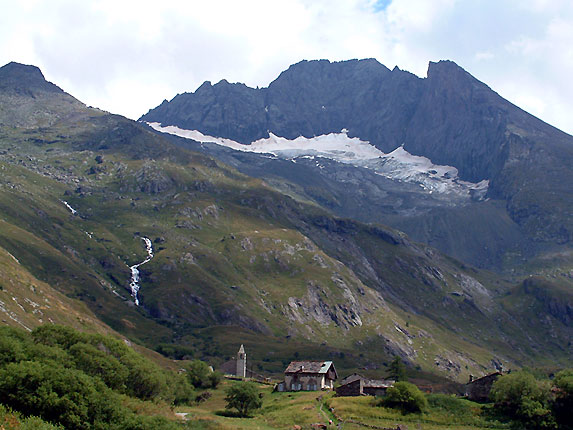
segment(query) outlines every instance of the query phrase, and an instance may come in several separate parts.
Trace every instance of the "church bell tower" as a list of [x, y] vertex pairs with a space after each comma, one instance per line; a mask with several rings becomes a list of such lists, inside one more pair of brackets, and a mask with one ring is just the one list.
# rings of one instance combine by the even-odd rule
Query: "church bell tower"
[[244, 378], [246, 377], [246, 355], [245, 350], [243, 344], [241, 344], [240, 348], [237, 355], [236, 366], [236, 376]]

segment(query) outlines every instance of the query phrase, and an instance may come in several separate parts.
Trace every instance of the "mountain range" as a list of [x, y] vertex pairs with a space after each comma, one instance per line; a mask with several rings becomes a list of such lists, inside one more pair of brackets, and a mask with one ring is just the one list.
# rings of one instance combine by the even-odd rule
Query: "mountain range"
[[[291, 140], [301, 136], [309, 138], [347, 131], [347, 136], [360, 139], [387, 155], [399, 150], [431, 160], [431, 165], [452, 166], [458, 175], [445, 171], [447, 181], [487, 184], [487, 189], [470, 196], [466, 185], [464, 199], [448, 187], [441, 191], [427, 184], [444, 182], [444, 172], [431, 168], [422, 173], [427, 177], [405, 182], [398, 174], [397, 181], [388, 181], [388, 163], [378, 169], [356, 163], [359, 169], [351, 169], [348, 164], [332, 163], [325, 169], [317, 169], [316, 163], [298, 158], [299, 165], [294, 166], [242, 153], [225, 153], [222, 159], [248, 174], [257, 176], [321, 205], [339, 216], [387, 224], [406, 232], [416, 240], [428, 243], [446, 253], [478, 267], [513, 271], [520, 263], [545, 252], [562, 252], [571, 241], [572, 219], [571, 171], [573, 138], [514, 106], [451, 61], [430, 62], [427, 78], [421, 78], [397, 68], [391, 71], [374, 59], [331, 63], [325, 60], [301, 62], [290, 67], [266, 88], [254, 89], [222, 81], [215, 85], [206, 82], [193, 93], [184, 93], [148, 112], [140, 120], [187, 130], [195, 130], [212, 137], [229, 139], [245, 144], [268, 137], [269, 133]], [[311, 167], [300, 167], [301, 161]]]
[[570, 193], [571, 137], [516, 108], [451, 62], [432, 63], [426, 80], [396, 69], [391, 71], [372, 59], [337, 63], [322, 61], [301, 62], [281, 74], [268, 88], [253, 89], [240, 84], [203, 84], [195, 93], [182, 94], [150, 111], [136, 122], [86, 106], [45, 79], [37, 67], [12, 63], [0, 68], [0, 306], [4, 323], [30, 328], [49, 321], [119, 332], [133, 341], [173, 357], [197, 357], [222, 362], [243, 342], [260, 372], [279, 372], [291, 358], [337, 358], [337, 368], [381, 370], [395, 354], [407, 361], [413, 370], [460, 380], [502, 366], [555, 365], [571, 361], [573, 328]]

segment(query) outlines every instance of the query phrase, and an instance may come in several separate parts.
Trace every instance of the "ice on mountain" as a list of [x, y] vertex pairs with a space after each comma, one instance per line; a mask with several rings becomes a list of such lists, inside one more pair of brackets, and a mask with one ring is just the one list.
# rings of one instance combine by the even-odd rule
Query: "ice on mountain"
[[[313, 160], [317, 157], [369, 169], [380, 175], [392, 180], [408, 182], [417, 184], [429, 193], [456, 194], [477, 199], [484, 199], [489, 184], [487, 180], [477, 184], [459, 180], [457, 167], [444, 165], [436, 165], [428, 158], [411, 154], [401, 146], [386, 154], [368, 142], [355, 137], [348, 137], [348, 129], [342, 129], [340, 133], [333, 133], [308, 138], [300, 136], [293, 140], [278, 136], [269, 132], [269, 137], [260, 139], [247, 145], [228, 139], [205, 135], [197, 130], [184, 130], [172, 125], [164, 127], [157, 123], [147, 123], [153, 128], [158, 131], [192, 139], [202, 143], [213, 143], [239, 151], [271, 155], [294, 162], [297, 158]], [[316, 167], [325, 167], [316, 161]]]

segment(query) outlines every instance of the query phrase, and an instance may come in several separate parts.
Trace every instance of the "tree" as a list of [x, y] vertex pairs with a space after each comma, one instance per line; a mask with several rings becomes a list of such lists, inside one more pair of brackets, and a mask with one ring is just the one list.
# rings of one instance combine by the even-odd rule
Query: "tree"
[[550, 407], [550, 400], [551, 396], [550, 385], [547, 381], [539, 381], [530, 373], [525, 371], [521, 371], [501, 376], [494, 383], [490, 393], [490, 397], [495, 403], [496, 408], [513, 419], [521, 423], [522, 428], [530, 429], [552, 429], [556, 428], [556, 423]]
[[232, 386], [227, 389], [225, 400], [227, 402], [226, 409], [236, 409], [240, 417], [246, 417], [254, 410], [261, 408], [262, 404], [262, 399], [256, 385], [250, 382], [244, 382]]
[[186, 367], [186, 373], [190, 383], [196, 388], [205, 388], [210, 386], [209, 377], [211, 370], [208, 365], [204, 362], [199, 360], [192, 360]]
[[406, 378], [406, 369], [404, 364], [399, 356], [395, 356], [395, 357], [388, 367], [388, 376], [396, 381], [404, 381]]
[[208, 377], [209, 387], [213, 389], [217, 388], [217, 387], [220, 383], [223, 377], [222, 373], [215, 371], [213, 371], [209, 373]]
[[387, 389], [386, 395], [380, 404], [383, 406], [399, 409], [404, 413], [417, 413], [421, 412], [427, 408], [428, 404], [426, 397], [424, 395], [415, 385], [408, 382], [402, 381]]
[[559, 424], [560, 428], [568, 430], [573, 429], [573, 424], [571, 421], [571, 411], [573, 411], [573, 369], [565, 369], [555, 375], [554, 384], [557, 390], [556, 398], [553, 406], [553, 410], [558, 424]]

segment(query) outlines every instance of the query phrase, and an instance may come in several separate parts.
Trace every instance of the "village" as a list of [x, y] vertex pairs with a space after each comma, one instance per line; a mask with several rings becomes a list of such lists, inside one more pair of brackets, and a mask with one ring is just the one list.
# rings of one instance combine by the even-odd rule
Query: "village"
[[[357, 373], [347, 375], [340, 379], [333, 361], [308, 360], [291, 361], [284, 371], [284, 380], [274, 384], [274, 391], [279, 392], [317, 391], [325, 390], [334, 391], [338, 397], [362, 396], [375, 396], [380, 397], [385, 396], [387, 389], [394, 386], [397, 381], [393, 379], [371, 379]], [[493, 384], [504, 372], [496, 371], [478, 378], [470, 375], [468, 382], [464, 386], [463, 397], [476, 402], [488, 402], [489, 394]], [[236, 357], [223, 365], [222, 370], [227, 378], [236, 379], [253, 379], [261, 382], [272, 383], [271, 379], [258, 374], [247, 368], [247, 355], [244, 345], [241, 344]], [[432, 386], [422, 385], [418, 386], [423, 392], [433, 392]]]

